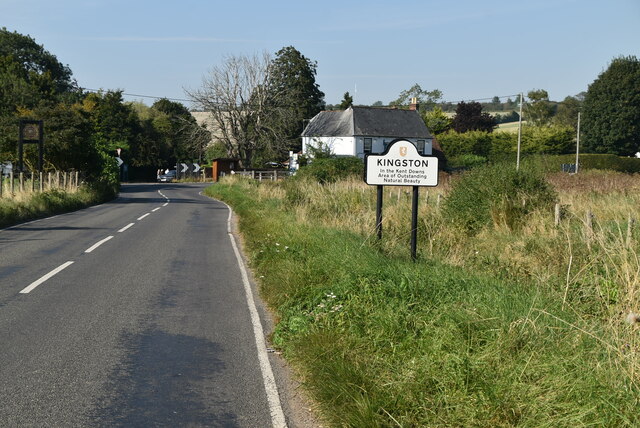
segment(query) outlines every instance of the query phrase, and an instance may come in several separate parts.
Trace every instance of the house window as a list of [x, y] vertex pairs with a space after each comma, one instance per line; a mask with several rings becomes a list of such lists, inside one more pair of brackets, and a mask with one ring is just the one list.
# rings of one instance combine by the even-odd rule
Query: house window
[[386, 151], [391, 141], [392, 140], [383, 140], [383, 151]]
[[417, 144], [416, 144], [418, 152], [421, 154], [424, 154], [425, 148], [425, 140], [417, 140]]
[[370, 154], [372, 151], [372, 138], [364, 138], [364, 153], [366, 154]]

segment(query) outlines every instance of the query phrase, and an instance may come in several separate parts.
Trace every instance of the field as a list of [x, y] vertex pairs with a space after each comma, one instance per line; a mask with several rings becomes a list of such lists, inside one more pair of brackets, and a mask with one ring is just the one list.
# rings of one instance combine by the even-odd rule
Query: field
[[[518, 131], [519, 126], [519, 122], [509, 122], [507, 123], [503, 123], [498, 125], [496, 131], [501, 131], [517, 133]], [[527, 122], [525, 121], [524, 120], [523, 124]]]
[[361, 427], [386, 426], [525, 426], [529, 427], [636, 426], [640, 423], [640, 330], [633, 314], [640, 311], [638, 240], [640, 176], [586, 171], [578, 175], [555, 174], [546, 177], [558, 193], [557, 220], [553, 208], [534, 211], [517, 228], [510, 225], [504, 212], [492, 210], [492, 224], [474, 234], [458, 230], [443, 215], [445, 202], [459, 178], [442, 176], [440, 186], [423, 192], [420, 200], [419, 257], [415, 264], [409, 258], [410, 197], [405, 188], [386, 188], [382, 242], [375, 238], [375, 191], [357, 179], [324, 185], [295, 180], [260, 184], [240, 177], [209, 188], [206, 192], [231, 204], [240, 217], [240, 225], [262, 293], [280, 321], [272, 340], [297, 369], [329, 425]]

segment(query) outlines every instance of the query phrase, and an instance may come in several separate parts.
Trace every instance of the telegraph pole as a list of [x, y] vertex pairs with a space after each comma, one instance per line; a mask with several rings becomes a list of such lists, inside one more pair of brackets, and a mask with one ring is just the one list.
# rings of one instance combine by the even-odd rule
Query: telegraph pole
[[578, 112], [577, 133], [576, 155], [575, 172], [577, 175], [579, 168], [579, 156], [580, 136], [580, 128], [581, 114], [582, 113]]
[[523, 99], [523, 93], [521, 93], [520, 96], [519, 118], [518, 136], [517, 147], [517, 161], [516, 170], [519, 170], [520, 162], [521, 139], [522, 123]]

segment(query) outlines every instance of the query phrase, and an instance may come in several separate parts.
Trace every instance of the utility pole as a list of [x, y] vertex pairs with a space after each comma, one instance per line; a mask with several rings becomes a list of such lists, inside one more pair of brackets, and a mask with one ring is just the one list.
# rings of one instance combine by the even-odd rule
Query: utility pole
[[577, 175], [579, 168], [579, 156], [580, 136], [580, 128], [581, 114], [582, 113], [578, 112], [577, 131], [577, 136], [576, 153], [575, 172]]
[[521, 141], [522, 125], [522, 118], [523, 104], [524, 102], [523, 97], [523, 93], [521, 93], [520, 96], [519, 118], [518, 136], [517, 147], [517, 163], [516, 168], [517, 172], [519, 170], [520, 162]]

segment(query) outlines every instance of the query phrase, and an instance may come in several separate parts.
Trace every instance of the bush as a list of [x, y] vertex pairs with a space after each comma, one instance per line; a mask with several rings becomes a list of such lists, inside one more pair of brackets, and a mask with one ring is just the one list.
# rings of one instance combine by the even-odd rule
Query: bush
[[481, 156], [470, 154], [465, 154], [448, 159], [448, 168], [457, 168], [468, 169], [476, 167], [484, 164], [487, 162], [487, 158]]
[[312, 179], [320, 183], [332, 183], [342, 179], [348, 178], [352, 176], [363, 176], [364, 170], [364, 164], [362, 160], [356, 157], [335, 157], [333, 158], [316, 158], [309, 164], [301, 168], [295, 176], [304, 179]]
[[553, 205], [557, 198], [556, 193], [539, 172], [527, 168], [516, 171], [513, 165], [501, 163], [477, 168], [465, 174], [454, 185], [444, 204], [443, 211], [444, 218], [459, 227], [471, 233], [475, 233], [492, 224], [503, 225], [511, 229], [519, 228], [530, 213], [538, 209], [552, 209]]

